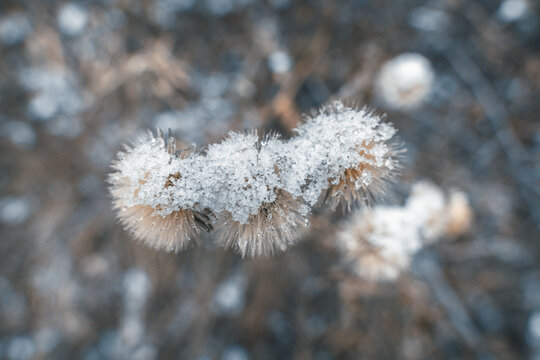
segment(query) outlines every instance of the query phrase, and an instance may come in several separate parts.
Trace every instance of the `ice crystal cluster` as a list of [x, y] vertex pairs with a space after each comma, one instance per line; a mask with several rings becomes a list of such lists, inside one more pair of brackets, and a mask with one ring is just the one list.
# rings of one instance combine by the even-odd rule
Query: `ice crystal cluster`
[[408, 267], [414, 254], [427, 244], [433, 243], [443, 236], [456, 236], [467, 230], [470, 225], [472, 214], [467, 198], [463, 192], [453, 191], [447, 196], [436, 186], [427, 182], [419, 182], [413, 185], [410, 197], [403, 206], [377, 206], [359, 211], [353, 215], [338, 237], [337, 245], [343, 254], [345, 261], [358, 276], [370, 280], [392, 280], [398, 277], [401, 272]]
[[309, 214], [313, 206], [325, 202], [334, 207], [341, 204], [348, 208], [357, 203], [364, 203], [381, 189], [381, 185], [391, 179], [396, 168], [399, 149], [394, 140], [395, 130], [390, 124], [382, 122], [380, 117], [364, 109], [356, 110], [337, 102], [323, 109], [296, 129], [295, 136], [287, 140], [274, 136], [259, 137], [256, 132], [246, 133], [231, 133], [220, 143], [212, 144], [203, 152], [176, 149], [174, 138], [149, 133], [119, 154], [110, 178], [114, 206], [122, 223], [139, 239], [153, 247], [177, 252], [207, 232], [216, 232], [215, 237], [220, 244], [234, 248], [244, 255], [257, 256], [282, 251], [292, 245], [309, 225]]

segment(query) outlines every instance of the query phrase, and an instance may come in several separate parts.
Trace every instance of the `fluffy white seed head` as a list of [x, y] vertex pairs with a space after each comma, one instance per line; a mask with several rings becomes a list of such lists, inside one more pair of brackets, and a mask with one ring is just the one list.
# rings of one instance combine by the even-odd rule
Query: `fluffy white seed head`
[[191, 155], [180, 157], [175, 154], [173, 141], [170, 137], [167, 146], [163, 135], [154, 137], [150, 132], [137, 141], [133, 147], [127, 147], [124, 152], [119, 153], [118, 159], [113, 165], [114, 172], [109, 176], [110, 190], [113, 201], [113, 206], [117, 213], [121, 223], [132, 233], [135, 238], [152, 247], [169, 251], [178, 251], [189, 245], [192, 240], [197, 240], [202, 228], [208, 229], [211, 225], [210, 216], [204, 211], [194, 210], [194, 206], [183, 206], [189, 202], [175, 201], [177, 194], [172, 192], [173, 183], [182, 177], [183, 167], [178, 164]]
[[411, 108], [417, 106], [428, 96], [431, 91], [432, 85], [434, 78], [434, 74], [429, 60], [420, 54], [412, 53], [404, 53], [385, 63], [381, 69], [376, 82], [377, 91], [380, 97], [389, 105], [395, 108]]
[[420, 250], [423, 246], [438, 240], [443, 236], [455, 236], [467, 229], [461, 224], [470, 224], [472, 213], [465, 195], [461, 193], [454, 192], [448, 197], [436, 186], [427, 182], [419, 182], [413, 186], [410, 197], [403, 206], [377, 206], [359, 211], [353, 215], [337, 238], [338, 249], [342, 252], [344, 260], [358, 276], [370, 280], [393, 280], [404, 270], [408, 267], [414, 254]]
[[336, 102], [331, 106], [323, 108], [318, 115], [310, 119], [296, 130], [299, 136], [291, 141], [298, 147], [296, 151], [302, 157], [298, 159], [306, 181], [302, 195], [309, 204], [314, 205], [323, 193], [326, 202], [333, 208], [340, 204], [349, 209], [356, 203], [366, 204], [374, 195], [382, 192], [386, 183], [392, 180], [398, 169], [398, 158], [401, 151], [394, 138], [396, 131], [391, 124], [382, 122], [382, 118], [365, 108], [360, 110], [345, 106], [340, 102]]

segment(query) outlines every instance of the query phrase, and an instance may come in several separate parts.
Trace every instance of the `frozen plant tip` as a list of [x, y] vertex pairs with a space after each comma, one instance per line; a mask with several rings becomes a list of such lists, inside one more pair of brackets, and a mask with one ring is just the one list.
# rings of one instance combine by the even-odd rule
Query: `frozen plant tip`
[[219, 244], [235, 249], [243, 255], [258, 256], [285, 250], [296, 242], [308, 226], [311, 207], [323, 201], [334, 208], [340, 203], [349, 208], [358, 203], [366, 203], [374, 194], [382, 192], [384, 185], [392, 179], [398, 166], [397, 159], [400, 151], [394, 139], [395, 129], [373, 113], [366, 110], [357, 110], [336, 102], [299, 126], [293, 139], [283, 140], [276, 136], [259, 137], [257, 133], [230, 133], [222, 142], [209, 145], [205, 152], [176, 151], [175, 138], [148, 134], [119, 154], [118, 159], [113, 165], [114, 171], [109, 177], [114, 206], [122, 223], [140, 240], [155, 248], [176, 251], [185, 247], [204, 232], [214, 232]]
[[159, 132], [155, 138], [150, 132], [139, 139], [133, 147], [126, 146], [125, 151], [118, 153], [118, 160], [113, 163], [114, 172], [109, 176], [110, 189], [113, 200], [113, 206], [117, 213], [121, 223], [138, 239], [151, 247], [175, 252], [184, 248], [193, 240], [198, 239], [201, 229], [210, 229], [210, 217], [200, 212], [178, 206], [173, 208], [169, 205], [174, 202], [173, 196], [168, 189], [173, 185], [172, 181], [181, 178], [181, 174], [176, 167], [170, 166], [172, 162], [186, 156], [186, 153], [176, 153], [174, 138], [168, 136], [167, 145], [163, 133]]
[[255, 132], [247, 134], [231, 133], [222, 143], [210, 145], [205, 155], [207, 183], [204, 191], [208, 194], [204, 204], [220, 215], [216, 227], [216, 236], [218, 243], [226, 247], [234, 248], [243, 255], [255, 256], [272, 254], [277, 251], [283, 251], [294, 243], [309, 222], [306, 216], [310, 209], [305, 205], [300, 197], [295, 197], [282, 188], [282, 182], [277, 164], [283, 150], [283, 143], [277, 136], [267, 136], [261, 142]]
[[310, 119], [297, 129], [298, 137], [306, 149], [301, 152], [305, 155], [306, 177], [307, 183], [304, 192], [304, 197], [312, 206], [319, 198], [320, 194], [324, 195], [324, 201], [334, 208], [341, 203], [349, 211], [354, 204], [367, 204], [375, 197], [383, 192], [387, 184], [393, 180], [398, 168], [398, 159], [402, 151], [398, 143], [394, 138], [396, 131], [390, 124], [382, 122], [380, 117], [365, 108], [360, 110], [344, 106], [341, 102], [337, 102], [332, 105], [323, 108], [318, 115]]

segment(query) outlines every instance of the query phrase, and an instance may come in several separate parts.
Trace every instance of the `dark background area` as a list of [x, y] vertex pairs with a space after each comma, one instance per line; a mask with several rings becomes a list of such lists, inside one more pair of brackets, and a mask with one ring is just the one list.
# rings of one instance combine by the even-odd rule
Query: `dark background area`
[[[524, 0], [482, 1], [398, 1], [190, 0], [14, 1], [0, 1], [0, 358], [12, 359], [310, 359], [540, 359], [540, 9], [537, 2]], [[157, 252], [133, 241], [114, 218], [105, 179], [117, 150], [148, 128], [171, 128], [179, 138], [202, 146], [220, 140], [230, 130], [276, 130], [287, 136], [305, 114], [337, 97], [387, 113], [408, 150], [393, 198], [403, 201], [412, 182], [426, 178], [444, 189], [459, 188], [468, 194], [475, 218], [471, 231], [455, 240], [442, 241], [424, 250], [396, 282], [377, 284], [357, 278], [342, 268], [333, 242], [346, 213], [315, 212], [311, 230], [299, 244], [283, 254], [268, 259], [244, 259], [209, 242], [177, 254]], [[384, 63], [405, 52], [418, 52], [430, 60], [435, 76], [430, 95], [419, 107], [394, 109], [377, 96], [376, 76]]]

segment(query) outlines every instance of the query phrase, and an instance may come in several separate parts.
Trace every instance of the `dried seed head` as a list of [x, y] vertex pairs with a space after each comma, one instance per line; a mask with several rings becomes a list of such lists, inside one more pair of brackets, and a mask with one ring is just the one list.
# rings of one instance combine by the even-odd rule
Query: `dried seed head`
[[250, 216], [246, 224], [234, 220], [230, 214], [226, 213], [222, 215], [216, 226], [217, 240], [223, 246], [236, 249], [243, 256], [266, 256], [271, 255], [278, 251], [283, 251], [294, 244], [309, 225], [309, 221], [306, 216], [310, 208], [304, 204], [302, 200], [295, 198], [289, 193], [283, 190], [276, 190], [275, 201], [263, 203], [256, 214]]
[[400, 151], [393, 141], [395, 129], [367, 110], [357, 110], [336, 102], [298, 128], [296, 136], [289, 140], [283, 140], [272, 134], [260, 139], [256, 132], [244, 133], [230, 133], [222, 142], [209, 145], [204, 153], [177, 151], [175, 137], [158, 132], [157, 136], [149, 134], [119, 154], [118, 159], [113, 165], [114, 171], [109, 178], [114, 205], [122, 222], [135, 236], [152, 246], [172, 250], [182, 249], [203, 229], [210, 230], [215, 220], [212, 214], [222, 214], [218, 239], [223, 245], [237, 248], [244, 255], [264, 255], [285, 249], [293, 243], [307, 224], [306, 215], [322, 196], [333, 207], [342, 202], [348, 209], [356, 202], [365, 202], [382, 189], [384, 184], [392, 178], [397, 166], [397, 156]]
[[232, 133], [220, 143], [210, 145], [204, 157], [200, 161], [200, 165], [203, 169], [198, 178], [193, 180], [201, 184], [200, 203], [217, 213], [228, 212], [236, 222], [246, 223], [251, 216], [256, 214], [263, 203], [273, 202], [275, 196], [274, 189], [279, 187], [279, 179], [274, 168], [276, 154], [266, 151], [266, 141], [261, 142], [257, 134], [254, 132], [246, 134]]
[[445, 235], [455, 235], [464, 229], [461, 224], [470, 224], [472, 214], [465, 196], [461, 193], [454, 193], [447, 198], [439, 188], [432, 184], [425, 182], [420, 182], [413, 185], [411, 194], [404, 206], [376, 206], [370, 209], [365, 209], [354, 214], [337, 238], [337, 246], [342, 253], [344, 261], [349, 265], [358, 276], [372, 280], [390, 280], [398, 276], [401, 271], [406, 269], [415, 253], [425, 245], [435, 242]]
[[125, 152], [119, 153], [119, 160], [113, 164], [114, 172], [109, 176], [110, 190], [113, 201], [113, 207], [116, 211], [121, 223], [132, 233], [134, 237], [151, 247], [168, 251], [178, 251], [189, 245], [191, 241], [197, 239], [202, 229], [207, 230], [211, 228], [211, 217], [202, 211], [172, 206], [173, 201], [169, 191], [182, 176], [179, 171], [172, 172], [171, 160], [184, 158], [189, 155], [185, 153], [180, 154], [176, 153], [174, 137], [169, 136], [166, 144], [163, 133], [159, 132], [156, 138], [150, 133], [138, 140], [133, 148], [127, 147]]
[[304, 188], [303, 196], [311, 205], [315, 204], [322, 193], [324, 201], [333, 208], [340, 204], [349, 209], [356, 203], [366, 204], [375, 196], [384, 192], [386, 185], [393, 180], [399, 167], [399, 158], [402, 151], [400, 146], [394, 137], [396, 131], [390, 124], [382, 122], [381, 117], [366, 109], [358, 110], [344, 105], [340, 102], [336, 102], [331, 106], [323, 108], [318, 115], [310, 119], [296, 131], [299, 133], [297, 142], [303, 141], [305, 167], [307, 183]]
[[420, 54], [412, 53], [404, 53], [385, 63], [382, 68], [377, 78], [376, 86], [378, 95], [389, 105], [395, 108], [400, 108], [404, 109], [416, 107], [429, 95], [435, 77], [429, 60]]
[[[359, 151], [364, 160], [353, 167], [345, 169], [338, 181], [332, 180], [325, 194], [324, 200], [332, 209], [336, 209], [340, 204], [346, 211], [350, 212], [352, 208], [358, 204], [363, 205], [368, 205], [382, 197], [388, 189], [394, 182], [398, 174], [401, 166], [399, 163], [403, 150], [397, 140], [392, 140], [385, 143], [386, 149], [384, 155], [382, 155], [384, 166], [378, 166], [374, 155], [363, 150]], [[374, 141], [362, 147], [369, 149], [376, 145]]]
[[[394, 280], [410, 264], [410, 252], [415, 251], [420, 246], [417, 234], [411, 234], [410, 229], [404, 228], [400, 235], [398, 230], [406, 220], [399, 210], [388, 208], [376, 207], [372, 209], [366, 209], [355, 214], [338, 237], [337, 245], [343, 255], [344, 260], [357, 276], [371, 281], [383, 281]], [[396, 239], [396, 235], [402, 236]]]
[[[343, 252], [345, 262], [357, 276], [370, 281], [386, 281], [395, 280], [405, 268], [409, 266], [410, 259], [406, 252], [388, 248], [383, 244], [375, 244], [363, 237], [359, 240], [358, 236], [363, 236], [357, 232], [353, 233], [344, 232], [340, 234], [339, 243], [340, 248]], [[358, 232], [360, 229], [369, 231], [370, 225], [366, 223], [358, 226]]]

